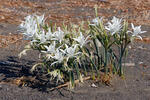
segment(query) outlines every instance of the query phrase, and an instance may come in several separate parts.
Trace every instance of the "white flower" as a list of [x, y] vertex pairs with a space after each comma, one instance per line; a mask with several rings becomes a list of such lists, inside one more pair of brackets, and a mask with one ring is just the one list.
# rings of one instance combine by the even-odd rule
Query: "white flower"
[[54, 32], [53, 38], [54, 36], [53, 40], [57, 40], [61, 43], [62, 42], [64, 37], [64, 32], [59, 28], [61, 27], [58, 27], [58, 31]]
[[113, 35], [117, 32], [119, 32], [122, 26], [121, 24], [122, 20], [123, 19], [119, 19], [115, 17], [112, 17], [114, 18], [110, 21], [112, 22], [108, 22], [108, 26], [105, 27], [106, 30], [107, 28], [108, 32], [109, 30], [112, 35]]
[[30, 40], [34, 38], [32, 37], [39, 31], [37, 23], [40, 25], [44, 22], [44, 15], [40, 16], [34, 15], [30, 15], [26, 17], [25, 16], [25, 21], [22, 22], [19, 27], [20, 27], [22, 32], [24, 32], [21, 34], [23, 34], [25, 38]]
[[57, 49], [54, 56], [52, 56], [50, 57], [56, 60], [56, 61], [51, 64], [51, 66], [57, 63], [59, 63], [63, 62], [64, 58], [64, 54]]
[[90, 37], [90, 35], [85, 38], [82, 33], [83, 32], [80, 32], [80, 36], [76, 38], [72, 38], [79, 43], [81, 48], [88, 42], [90, 42], [86, 40]]
[[35, 14], [36, 20], [37, 21], [39, 25], [43, 25], [45, 20], [44, 19], [44, 14], [40, 16], [36, 15]]
[[98, 25], [101, 20], [102, 22], [102, 18], [97, 17], [93, 19], [92, 22], [93, 23], [95, 24], [89, 24], [92, 25]]
[[[48, 40], [46, 40], [45, 31], [43, 30], [39, 33], [35, 34], [35, 38], [40, 40], [40, 44], [44, 43]], [[35, 39], [35, 41], [36, 41], [36, 40]]]
[[32, 15], [28, 15], [30, 16], [25, 17], [25, 21], [23, 21], [20, 25], [21, 30], [23, 33], [22, 34], [28, 39], [32, 39], [32, 38], [37, 31], [38, 29], [36, 23], [36, 21], [35, 21], [33, 16]]
[[76, 52], [76, 49], [78, 44], [74, 45], [75, 46], [67, 47], [69, 46], [65, 44], [66, 47], [65, 52], [67, 55], [67, 62], [69, 58], [75, 57], [76, 58], [78, 54], [82, 53], [80, 52]]
[[144, 33], [147, 31], [141, 31], [141, 25], [139, 26], [134, 27], [133, 23], [131, 23], [131, 26], [133, 30], [133, 32], [131, 32], [133, 37], [135, 37], [135, 36], [140, 38], [142, 41], [142, 37], [138, 34]]
[[48, 46], [43, 46], [47, 49], [46, 53], [55, 53], [56, 52], [55, 48], [56, 44], [54, 40], [53, 44], [52, 44]]
[[47, 40], [51, 40], [53, 35], [53, 33], [52, 33], [50, 28], [48, 28], [48, 31], [45, 36]]

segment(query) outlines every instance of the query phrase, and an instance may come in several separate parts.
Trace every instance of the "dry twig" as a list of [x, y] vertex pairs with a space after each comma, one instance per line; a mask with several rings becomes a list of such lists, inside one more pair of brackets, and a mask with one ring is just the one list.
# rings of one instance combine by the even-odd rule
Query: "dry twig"
[[[52, 91], [56, 89], [58, 89], [69, 86], [70, 82], [66, 82], [66, 83], [58, 86], [50, 89], [50, 91]], [[91, 77], [89, 76], [84, 78], [83, 77], [83, 81], [91, 79]], [[79, 80], [75, 80], [75, 84], [79, 83], [80, 81]]]

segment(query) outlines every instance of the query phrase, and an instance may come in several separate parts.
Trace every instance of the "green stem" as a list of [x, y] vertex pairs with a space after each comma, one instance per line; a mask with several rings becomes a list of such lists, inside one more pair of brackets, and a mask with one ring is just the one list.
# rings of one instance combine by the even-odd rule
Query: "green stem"
[[126, 48], [128, 44], [124, 44], [126, 45], [124, 47], [122, 43], [120, 53], [119, 66], [119, 75], [122, 76], [123, 74], [122, 61]]
[[96, 39], [93, 40], [95, 47], [98, 59], [98, 65], [100, 65], [100, 61], [99, 50], [98, 44], [96, 43]]
[[[90, 59], [90, 60], [96, 71], [98, 79], [100, 76], [100, 75], [97, 67], [91, 58]], [[93, 70], [93, 67], [92, 68]]]
[[105, 58], [104, 67], [106, 75], [108, 72], [108, 66], [107, 65], [108, 61], [107, 57], [108, 59], [108, 52], [106, 48], [105, 49]]
[[119, 76], [122, 76], [123, 75], [122, 64], [123, 53], [121, 53], [119, 63]]

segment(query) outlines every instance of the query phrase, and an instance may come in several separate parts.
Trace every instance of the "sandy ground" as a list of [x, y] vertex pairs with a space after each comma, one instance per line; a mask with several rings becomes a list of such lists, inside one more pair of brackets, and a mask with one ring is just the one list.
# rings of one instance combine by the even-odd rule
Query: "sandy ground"
[[[100, 2], [100, 0], [38, 0], [11, 0], [1, 0], [0, 7], [0, 100], [121, 100], [150, 100], [150, 46], [149, 42], [150, 34], [150, 16], [149, 12], [150, 8], [150, 4], [149, 0], [106, 0], [109, 2]], [[71, 21], [76, 23], [81, 20], [85, 20], [94, 18], [94, 10], [93, 8], [96, 3], [102, 8], [99, 8], [99, 14], [109, 18], [114, 15], [120, 17], [124, 16], [131, 22], [138, 24], [143, 24], [142, 29], [148, 32], [142, 35], [145, 37], [145, 42], [135, 42], [135, 44], [132, 44], [129, 50], [129, 54], [127, 60], [128, 63], [135, 63], [135, 66], [131, 66], [125, 67], [125, 78], [124, 80], [116, 76], [112, 79], [110, 87], [99, 82], [94, 84], [98, 86], [97, 88], [91, 87], [93, 81], [89, 80], [77, 85], [74, 91], [68, 91], [66, 87], [58, 90], [50, 91], [49, 90], [54, 84], [47, 83], [37, 72], [37, 76], [34, 80], [35, 75], [29, 72], [32, 65], [38, 61], [38, 52], [29, 52], [27, 57], [26, 55], [20, 59], [18, 57], [18, 53], [23, 50], [24, 45], [27, 44], [27, 41], [22, 41], [21, 36], [17, 30], [17, 26], [23, 19], [23, 17], [27, 15], [35, 12], [39, 14], [45, 13], [47, 17], [55, 22], [61, 22], [65, 19], [65, 22]], [[20, 85], [22, 77], [24, 75], [26, 84], [22, 88]], [[34, 84], [28, 84], [32, 82]]]
[[[25, 43], [21, 45], [17, 45], [13, 44], [7, 47], [3, 48], [0, 49], [0, 55], [1, 53], [0, 62], [0, 82], [1, 80], [0, 89], [0, 100], [82, 100], [120, 100], [121, 97], [122, 99], [123, 100], [149, 100], [150, 96], [150, 64], [150, 48], [149, 44], [139, 42], [134, 45], [132, 45], [129, 53], [128, 60], [126, 60], [130, 63], [135, 63], [135, 66], [133, 66], [125, 67], [125, 78], [124, 80], [116, 76], [112, 79], [111, 84], [110, 86], [107, 86], [101, 83], [97, 83], [95, 84], [99, 87], [95, 88], [91, 87], [93, 81], [91, 80], [86, 81], [82, 84], [78, 84], [73, 92], [67, 90], [67, 88], [63, 88], [59, 90], [49, 91], [50, 87], [51, 87], [50, 84], [46, 84], [44, 80], [40, 80], [40, 78], [36, 78], [34, 84], [31, 86], [27, 84], [27, 87], [26, 85], [22, 87], [19, 86], [21, 82], [18, 80], [23, 76], [24, 76], [28, 79], [25, 79], [27, 83], [32, 83], [31, 79], [35, 76], [29, 72], [29, 70], [34, 63], [38, 60], [37, 58], [38, 54], [37, 52], [31, 53], [33, 52], [29, 52], [28, 56], [24, 56], [23, 58], [19, 59], [17, 55], [22, 50]], [[39, 82], [43, 82], [43, 84], [36, 83], [36, 81]]]

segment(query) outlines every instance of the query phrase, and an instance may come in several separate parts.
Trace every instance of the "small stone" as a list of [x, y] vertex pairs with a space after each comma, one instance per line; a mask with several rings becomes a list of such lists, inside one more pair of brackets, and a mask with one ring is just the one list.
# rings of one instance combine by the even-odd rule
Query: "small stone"
[[99, 86], [96, 86], [93, 82], [91, 86], [92, 87], [97, 88]]
[[143, 62], [139, 62], [139, 64], [143, 64]]
[[130, 49], [133, 47], [129, 46], [127, 47]]

